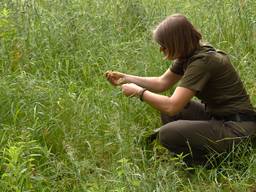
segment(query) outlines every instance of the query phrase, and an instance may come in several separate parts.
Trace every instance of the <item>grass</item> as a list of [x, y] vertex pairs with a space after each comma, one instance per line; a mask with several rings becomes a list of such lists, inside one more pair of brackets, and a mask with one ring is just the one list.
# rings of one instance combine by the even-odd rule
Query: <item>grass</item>
[[256, 86], [255, 82], [256, 72], [255, 62], [256, 18], [256, 2], [252, 0], [219, 0], [215, 1], [205, 0], [192, 1], [164, 0], [73, 0], [52, 0], [2, 0], [0, 4], [0, 144], [0, 191], [88, 191], [92, 192], [109, 191], [255, 191], [256, 152], [252, 146], [248, 144], [227, 155], [228, 160], [215, 169], [208, 170], [203, 167], [195, 167], [192, 175], [180, 160], [173, 159], [166, 150], [156, 144], [149, 150], [143, 144], [143, 137], [161, 125], [158, 112], [135, 99], [125, 98], [118, 89], [113, 88], [104, 78], [104, 72], [111, 69], [144, 76], [159, 75], [169, 67], [170, 63], [163, 60], [156, 44], [152, 42], [151, 32], [155, 25], [168, 15], [178, 12], [185, 14], [200, 29], [205, 39], [216, 47], [229, 53], [233, 63], [240, 74], [254, 105], [256, 104]]

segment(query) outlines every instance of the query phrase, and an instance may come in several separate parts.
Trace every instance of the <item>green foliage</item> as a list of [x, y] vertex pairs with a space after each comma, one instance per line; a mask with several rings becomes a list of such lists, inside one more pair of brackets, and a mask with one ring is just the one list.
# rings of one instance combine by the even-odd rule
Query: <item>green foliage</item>
[[187, 168], [182, 161], [182, 156], [174, 158], [163, 148], [157, 144], [146, 147], [143, 138], [160, 125], [158, 113], [148, 106], [136, 100], [123, 97], [120, 91], [110, 86], [104, 78], [104, 72], [112, 69], [139, 75], [157, 76], [164, 72], [171, 64], [163, 60], [157, 45], [152, 42], [151, 33], [157, 23], [170, 14], [178, 12], [183, 13], [201, 30], [204, 40], [229, 53], [232, 61], [241, 76], [255, 106], [256, 104], [255, 64], [256, 16], [256, 2], [252, 0], [219, 0], [215, 1], [205, 0], [192, 1], [166, 0], [2, 0], [0, 4], [0, 150], [0, 191], [7, 191], [134, 191], [255, 191], [255, 149], [248, 144], [225, 156], [225, 160], [217, 168], [208, 170], [204, 167]]
[[2, 159], [3, 157], [3, 163], [2, 161], [4, 172], [1, 177], [2, 187], [8, 189], [10, 190], [8, 191], [19, 191], [25, 189], [25, 190], [31, 188], [32, 184], [33, 170], [34, 172], [35, 164], [34, 166], [35, 157], [40, 156], [40, 154], [34, 153], [33, 154], [33, 150], [37, 150], [38, 147], [30, 146], [33, 142], [33, 141], [26, 143], [17, 143], [17, 146], [8, 146], [8, 147], [4, 149]]

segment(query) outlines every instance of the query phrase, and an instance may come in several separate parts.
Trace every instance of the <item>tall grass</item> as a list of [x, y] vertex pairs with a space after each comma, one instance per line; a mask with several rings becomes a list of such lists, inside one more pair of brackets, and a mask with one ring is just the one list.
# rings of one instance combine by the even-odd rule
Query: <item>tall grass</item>
[[252, 0], [219, 0], [215, 1], [205, 0], [192, 1], [164, 0], [6, 0], [1, 0], [0, 5], [0, 152], [0, 191], [134, 191], [255, 191], [255, 154], [253, 147], [241, 148], [227, 156], [228, 160], [215, 169], [208, 170], [203, 167], [196, 167], [193, 174], [189, 173], [182, 161], [173, 159], [168, 152], [157, 144], [149, 150], [143, 143], [143, 137], [155, 128], [161, 126], [158, 112], [137, 100], [125, 98], [118, 89], [111, 87], [104, 78], [104, 71], [112, 69], [139, 75], [161, 75], [171, 64], [163, 60], [158, 47], [151, 39], [151, 32], [155, 25], [168, 15], [178, 12], [185, 14], [202, 32], [205, 40], [230, 54], [233, 63], [241, 76], [255, 106], [256, 103], [255, 65], [256, 17], [256, 2]]

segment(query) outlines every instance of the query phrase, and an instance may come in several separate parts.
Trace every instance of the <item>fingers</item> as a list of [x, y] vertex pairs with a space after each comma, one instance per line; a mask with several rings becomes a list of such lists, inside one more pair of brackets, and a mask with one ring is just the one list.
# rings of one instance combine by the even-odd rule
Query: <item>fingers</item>
[[111, 71], [107, 71], [106, 73], [105, 71], [105, 76], [106, 78], [110, 78], [115, 76], [115, 72]]
[[130, 85], [128, 84], [123, 84], [122, 86], [121, 84], [121, 89], [123, 94], [126, 96], [132, 96], [132, 93], [130, 89]]
[[116, 85], [114, 83], [113, 74], [112, 76], [112, 71], [106, 71], [105, 74], [104, 74], [108, 81], [113, 85]]
[[137, 96], [137, 97], [142, 93], [140, 92], [144, 89], [143, 88], [133, 83], [128, 83], [121, 85], [121, 88], [124, 95], [131, 97]]
[[124, 83], [125, 82], [124, 75], [125, 74], [116, 71], [106, 71], [105, 74], [105, 76], [107, 79], [111, 84], [117, 86], [115, 85], [120, 85]]
[[112, 72], [114, 71], [106, 71], [104, 75], [105, 75], [106, 78], [110, 78], [112, 76]]
[[105, 72], [105, 74], [106, 78], [108, 76], [112, 76], [117, 78], [121, 78], [124, 77], [124, 74], [117, 71], [109, 71]]
[[125, 79], [124, 78], [120, 78], [116, 81], [117, 85], [121, 85], [125, 83]]

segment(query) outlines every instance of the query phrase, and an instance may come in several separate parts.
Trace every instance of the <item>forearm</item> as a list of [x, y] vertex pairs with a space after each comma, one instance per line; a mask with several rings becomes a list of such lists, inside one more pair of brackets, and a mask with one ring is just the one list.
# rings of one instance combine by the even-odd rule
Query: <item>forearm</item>
[[171, 116], [176, 114], [184, 108], [184, 107], [190, 100], [195, 94], [196, 92], [193, 90], [182, 87], [177, 87], [171, 97], [160, 95], [152, 92], [133, 83], [127, 83], [129, 84], [125, 84], [121, 85], [122, 91], [126, 96], [131, 97], [135, 96], [146, 102], [154, 108], [160, 111], [168, 114]]
[[159, 93], [165, 91], [165, 88], [162, 82], [161, 81], [160, 77], [141, 77], [127, 74], [126, 76], [125, 74], [125, 82], [128, 83], [133, 83], [141, 87], [143, 87], [153, 92]]
[[158, 110], [171, 116], [172, 116], [178, 113], [180, 109], [178, 109], [180, 108], [174, 105], [176, 104], [172, 101], [171, 97], [166, 96], [153, 93], [149, 91], [145, 91], [143, 94], [143, 101], [147, 103], [153, 107], [154, 108]]
[[195, 91], [182, 87], [177, 87], [174, 92], [170, 97], [157, 94], [153, 93], [149, 91], [144, 91], [140, 96], [143, 100], [156, 109], [169, 115], [172, 116], [176, 114], [182, 110], [185, 106], [192, 98], [195, 94]]
[[133, 83], [137, 85], [153, 92], [159, 93], [164, 91], [168, 89], [180, 80], [182, 76], [176, 74], [171, 71], [172, 70], [167, 69], [165, 73], [158, 77], [143, 77], [132, 75], [127, 74], [115, 71], [106, 71], [105, 75], [107, 79], [112, 85], [116, 86], [125, 84], [129, 83]]

